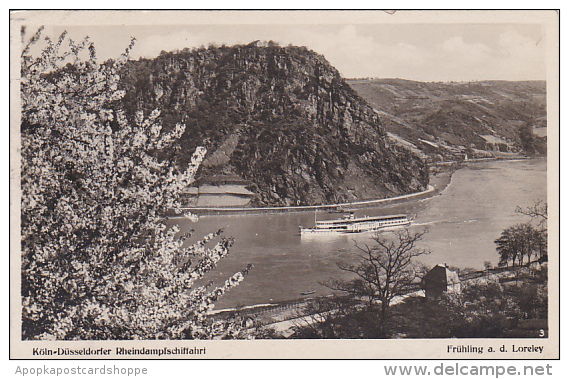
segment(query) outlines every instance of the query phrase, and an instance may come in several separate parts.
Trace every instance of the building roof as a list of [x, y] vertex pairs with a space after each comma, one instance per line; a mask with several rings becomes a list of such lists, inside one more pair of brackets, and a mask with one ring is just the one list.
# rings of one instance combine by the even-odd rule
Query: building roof
[[452, 271], [444, 264], [436, 264], [423, 278], [423, 284], [427, 285], [431, 284], [452, 285], [460, 283], [459, 275], [456, 272]]

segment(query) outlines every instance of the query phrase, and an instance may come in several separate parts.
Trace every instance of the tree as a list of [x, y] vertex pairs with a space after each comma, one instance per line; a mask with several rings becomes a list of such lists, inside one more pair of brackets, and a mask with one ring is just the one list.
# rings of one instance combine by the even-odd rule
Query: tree
[[494, 241], [497, 247], [496, 248], [500, 256], [499, 265], [503, 266], [508, 264], [511, 260], [514, 267], [516, 260], [521, 267], [525, 257], [527, 257], [527, 261], [531, 262], [532, 257], [536, 255], [541, 259], [546, 252], [546, 243], [543, 233], [532, 225], [528, 223], [520, 223], [503, 230], [500, 237]]
[[507, 265], [511, 260], [513, 266], [516, 260], [522, 265], [524, 257], [528, 257], [528, 263], [535, 254], [541, 262], [547, 260], [547, 203], [539, 200], [531, 206], [524, 208], [518, 206], [514, 212], [531, 217], [528, 223], [520, 223], [503, 230], [500, 237], [495, 241], [500, 258], [499, 265]]
[[524, 123], [524, 125], [520, 126], [517, 131], [521, 146], [523, 151], [529, 154], [535, 154], [535, 136], [532, 127], [528, 123]]
[[544, 137], [540, 137], [534, 134], [532, 124], [526, 122], [518, 128], [517, 132], [521, 147], [523, 152], [530, 155], [541, 154], [545, 154], [547, 150], [547, 139]]
[[526, 208], [516, 207], [516, 213], [522, 214], [530, 217], [529, 225], [536, 224], [535, 228], [539, 232], [539, 236], [537, 236], [538, 252], [540, 261], [547, 261], [547, 251], [548, 231], [547, 227], [548, 213], [548, 207], [547, 203], [541, 200], [537, 200], [532, 206]]
[[520, 206], [516, 207], [515, 212], [520, 214], [525, 215], [530, 217], [532, 221], [537, 221], [537, 227], [541, 229], [545, 229], [548, 217], [548, 207], [546, 203], [538, 199], [532, 206], [525, 208], [521, 208]]
[[411, 233], [407, 229], [394, 232], [391, 239], [382, 234], [378, 234], [373, 237], [374, 245], [357, 246], [359, 262], [339, 264], [341, 270], [355, 274], [356, 278], [349, 280], [334, 280], [327, 283], [329, 287], [346, 293], [358, 298], [367, 298], [369, 307], [374, 308], [379, 304], [378, 333], [379, 338], [385, 338], [387, 334], [386, 324], [390, 316], [390, 304], [394, 298], [408, 293], [415, 289], [419, 278], [420, 270], [413, 260], [417, 257], [429, 253], [417, 247], [417, 243], [421, 240], [425, 232]]
[[67, 39], [65, 32], [54, 42], [47, 37], [41, 40], [41, 27], [25, 47], [21, 56], [21, 161], [22, 339], [141, 339], [210, 338], [217, 334], [227, 335], [238, 331], [238, 327], [227, 326], [222, 330], [204, 317], [218, 297], [241, 281], [248, 267], [229, 278], [220, 287], [196, 286], [196, 282], [216, 266], [217, 262], [228, 254], [232, 239], [221, 238], [210, 248], [207, 244], [221, 235], [221, 230], [210, 234], [197, 243], [186, 246], [187, 233], [179, 237], [179, 228], [167, 226], [166, 211], [180, 208], [178, 193], [191, 183], [206, 152], [204, 148], [197, 148], [187, 168], [179, 169], [170, 161], [157, 159], [153, 153], [167, 149], [181, 136], [185, 127], [179, 124], [168, 133], [163, 133], [159, 119], [160, 111], [153, 111], [150, 115], [137, 112], [134, 122], [129, 123], [119, 102], [125, 93], [119, 89], [119, 71], [126, 62], [135, 39], [118, 60], [97, 64], [93, 45], [87, 38], [79, 44]]

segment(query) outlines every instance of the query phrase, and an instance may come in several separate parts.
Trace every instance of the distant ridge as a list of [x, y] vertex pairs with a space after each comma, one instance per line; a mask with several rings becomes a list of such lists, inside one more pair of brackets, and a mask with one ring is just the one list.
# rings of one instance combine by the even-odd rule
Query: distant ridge
[[351, 79], [346, 80], [376, 111], [386, 129], [396, 140], [412, 149], [416, 149], [431, 157], [439, 156], [443, 159], [450, 159], [454, 156], [467, 154], [471, 156], [515, 152], [529, 155], [546, 154], [546, 140], [533, 135], [535, 129], [543, 136], [547, 126], [546, 99], [546, 81], [515, 81], [491, 80], [476, 82], [422, 82], [400, 79]]

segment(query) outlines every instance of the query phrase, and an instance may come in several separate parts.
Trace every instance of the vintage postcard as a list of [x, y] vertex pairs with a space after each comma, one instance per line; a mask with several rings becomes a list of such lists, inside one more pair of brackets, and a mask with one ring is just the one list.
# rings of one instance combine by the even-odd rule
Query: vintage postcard
[[10, 16], [10, 190], [10, 358], [15, 359], [460, 359], [559, 359], [559, 14], [555, 11], [377, 11], [11, 11]]

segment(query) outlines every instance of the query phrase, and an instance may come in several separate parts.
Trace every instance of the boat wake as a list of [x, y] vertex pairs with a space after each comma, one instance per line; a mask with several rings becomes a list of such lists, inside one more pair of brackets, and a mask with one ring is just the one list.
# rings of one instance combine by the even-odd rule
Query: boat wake
[[421, 223], [414, 222], [410, 225], [415, 226], [426, 226], [439, 223], [442, 223], [453, 222], [449, 220], [436, 220], [434, 221], [425, 222]]

